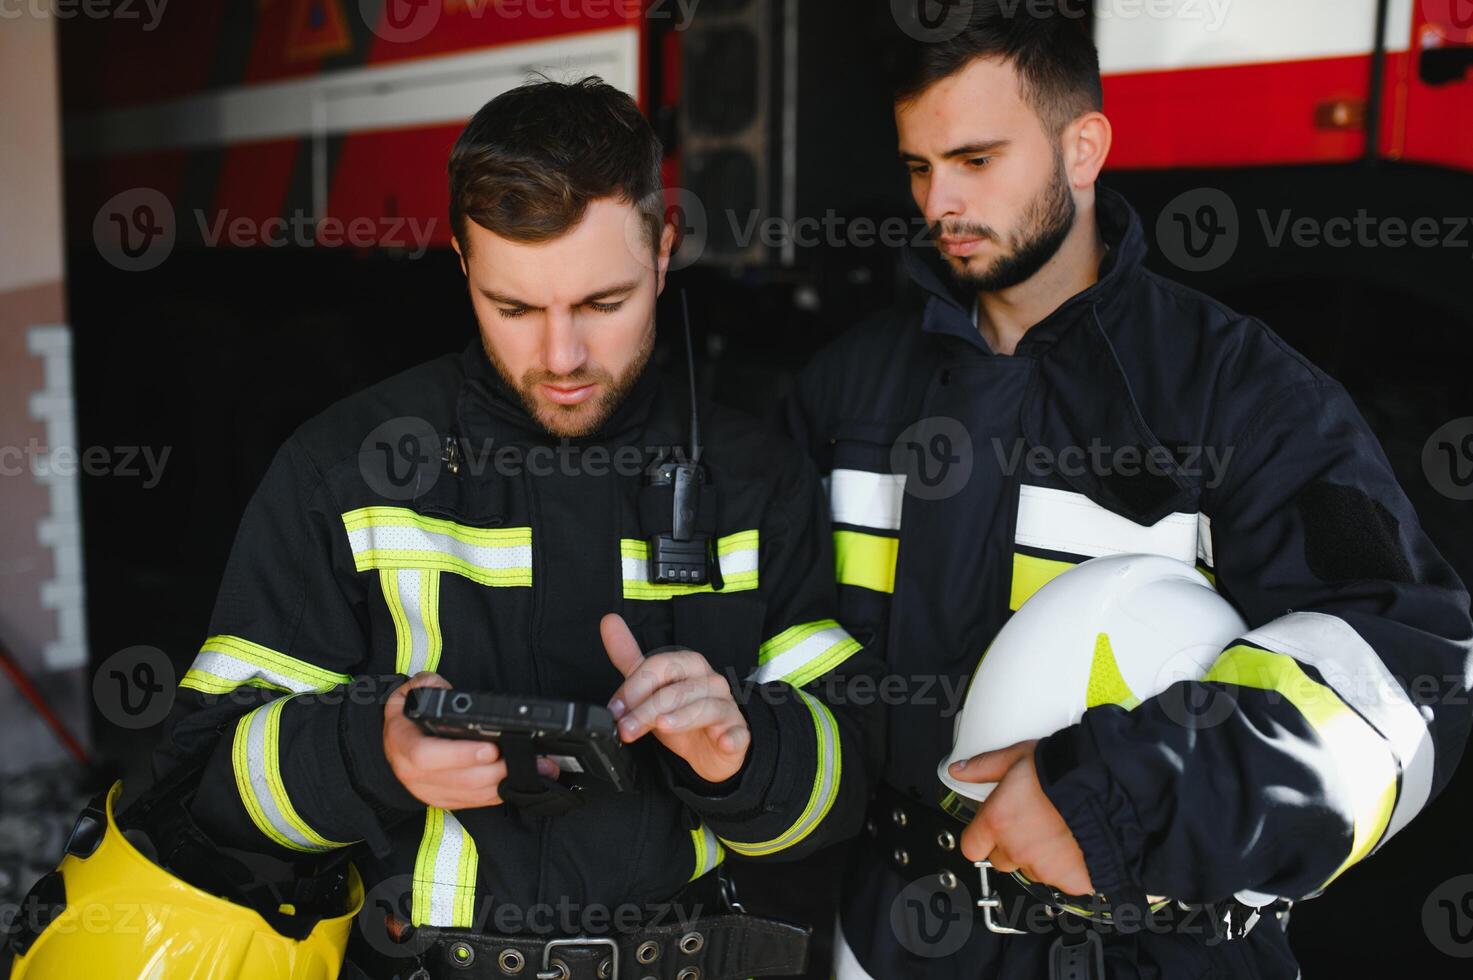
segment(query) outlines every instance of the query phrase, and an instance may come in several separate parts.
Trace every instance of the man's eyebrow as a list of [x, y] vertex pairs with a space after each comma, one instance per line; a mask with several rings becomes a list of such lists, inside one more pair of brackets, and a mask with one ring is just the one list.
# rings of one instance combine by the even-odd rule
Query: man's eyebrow
[[[639, 280], [634, 279], [604, 287], [581, 298], [575, 305], [583, 305], [623, 293], [631, 292], [639, 286]], [[507, 306], [535, 310], [543, 309], [513, 297], [484, 288], [480, 290], [483, 295], [494, 302]]]
[[495, 292], [489, 289], [482, 288], [480, 291], [485, 297], [497, 303], [508, 306], [529, 309], [527, 310], [541, 309], [516, 298]]
[[594, 302], [623, 293], [631, 292], [639, 286], [641, 280], [633, 279], [624, 282], [613, 284], [587, 295], [581, 299], [577, 305], [583, 305]]
[[[943, 159], [951, 159], [962, 157], [980, 156], [995, 152], [1008, 146], [1011, 141], [1007, 139], [996, 139], [971, 142], [950, 149], [941, 155]], [[906, 163], [913, 162], [926, 163], [926, 158], [902, 148], [899, 153], [900, 161]]]

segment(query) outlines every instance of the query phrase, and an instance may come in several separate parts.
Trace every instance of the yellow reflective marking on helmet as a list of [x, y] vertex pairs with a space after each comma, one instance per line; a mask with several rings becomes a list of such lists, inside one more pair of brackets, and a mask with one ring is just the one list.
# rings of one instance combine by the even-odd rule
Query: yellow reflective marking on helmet
[[846, 530], [833, 531], [836, 582], [841, 585], [847, 585], [889, 594], [894, 592], [899, 543], [899, 538]]
[[798, 689], [797, 694], [808, 708], [814, 723], [817, 741], [817, 764], [813, 787], [804, 809], [793, 825], [776, 838], [761, 843], [744, 843], [721, 838], [729, 849], [739, 855], [753, 857], [775, 853], [795, 845], [811, 834], [831, 809], [838, 795], [842, 770], [842, 751], [837, 724], [829, 708], [822, 702]]
[[1009, 610], [1016, 611], [1030, 598], [1045, 585], [1064, 572], [1076, 567], [1074, 563], [1037, 557], [1015, 552], [1013, 556], [1013, 563], [1009, 605]]
[[1204, 678], [1204, 682], [1217, 682], [1274, 692], [1288, 700], [1308, 721], [1332, 755], [1337, 773], [1352, 794], [1354, 835], [1349, 855], [1324, 884], [1334, 881], [1346, 868], [1365, 857], [1380, 839], [1390, 821], [1396, 800], [1399, 766], [1388, 742], [1332, 689], [1311, 679], [1293, 657], [1239, 644], [1223, 652]]
[[1118, 704], [1129, 710], [1140, 704], [1140, 699], [1131, 691], [1123, 677], [1107, 634], [1101, 631], [1097, 637], [1087, 685], [1086, 706], [1093, 707], [1103, 704]]

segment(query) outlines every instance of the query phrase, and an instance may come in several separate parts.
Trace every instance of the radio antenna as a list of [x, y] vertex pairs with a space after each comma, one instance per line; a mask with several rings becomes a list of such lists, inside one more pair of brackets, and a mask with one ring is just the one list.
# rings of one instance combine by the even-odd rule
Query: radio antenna
[[692, 463], [699, 463], [702, 453], [697, 405], [696, 376], [694, 362], [692, 337], [686, 289], [682, 288], [681, 299], [684, 327], [684, 331], [691, 402], [690, 428], [691, 458]]

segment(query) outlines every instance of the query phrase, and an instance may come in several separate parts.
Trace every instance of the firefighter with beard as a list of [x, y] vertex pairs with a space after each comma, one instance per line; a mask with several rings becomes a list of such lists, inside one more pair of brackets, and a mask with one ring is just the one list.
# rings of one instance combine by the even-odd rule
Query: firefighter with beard
[[[1093, 700], [1078, 723], [955, 763], [954, 779], [996, 785], [966, 826], [941, 810], [951, 800], [934, 767], [952, 751], [954, 717], [921, 699], [891, 707], [885, 770], [863, 847], [843, 886], [837, 977], [1015, 978], [1109, 976], [1294, 978], [1299, 973], [1284, 932], [1288, 903], [1316, 895], [1404, 827], [1450, 779], [1464, 746], [1471, 628], [1466, 590], [1426, 536], [1373, 436], [1343, 388], [1257, 321], [1146, 269], [1143, 227], [1128, 202], [1098, 182], [1112, 145], [1094, 44], [1079, 22], [1052, 5], [977, 3], [959, 35], [916, 49], [894, 100], [900, 157], [936, 248], [903, 256], [921, 301], [854, 327], [808, 366], [784, 411], [787, 428], [816, 458], [828, 484], [843, 624], [887, 657], [892, 672], [964, 685], [1004, 622], [1048, 581], [1084, 561], [1108, 555], [1161, 555], [1199, 567], [1249, 627], [1221, 648], [1205, 677], [1176, 684], [1136, 705]], [[1114, 915], [1059, 913], [1058, 896], [1102, 896]], [[1039, 672], [1050, 673], [1054, 649], [1033, 650]], [[1056, 672], [1053, 683], [1087, 685], [1091, 677]]]

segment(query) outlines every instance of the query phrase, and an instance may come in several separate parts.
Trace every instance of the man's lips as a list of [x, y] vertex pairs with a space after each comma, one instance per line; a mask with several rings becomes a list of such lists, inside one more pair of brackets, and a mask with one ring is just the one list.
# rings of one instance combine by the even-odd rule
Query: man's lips
[[539, 385], [545, 397], [556, 404], [567, 406], [577, 405], [582, 403], [592, 396], [598, 385], [594, 383], [578, 386], [561, 386], [544, 383]]
[[945, 254], [957, 257], [968, 256], [978, 251], [988, 240], [981, 237], [954, 237], [944, 236], [937, 239], [938, 246]]

